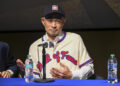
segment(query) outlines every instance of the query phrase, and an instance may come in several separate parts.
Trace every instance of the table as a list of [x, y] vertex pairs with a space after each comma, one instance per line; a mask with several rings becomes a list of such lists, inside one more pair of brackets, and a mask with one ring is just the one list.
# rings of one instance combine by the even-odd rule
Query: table
[[86, 80], [72, 79], [55, 79], [55, 82], [43, 83], [38, 83], [34, 82], [26, 83], [24, 79], [25, 78], [0, 78], [0, 86], [120, 86], [120, 81], [119, 79], [119, 83], [114, 84], [110, 84], [106, 81], [108, 80]]

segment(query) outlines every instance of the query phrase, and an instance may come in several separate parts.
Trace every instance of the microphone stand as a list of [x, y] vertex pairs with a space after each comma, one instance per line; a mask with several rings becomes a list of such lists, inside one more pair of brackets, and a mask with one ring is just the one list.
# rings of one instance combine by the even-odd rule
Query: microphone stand
[[[42, 48], [43, 78], [42, 79], [35, 79], [34, 82], [41, 82], [41, 83], [46, 83], [46, 82], [54, 82], [54, 79], [53, 78], [46, 78], [46, 50], [45, 49], [47, 47], [47, 44], [46, 43], [42, 45], [43, 46], [43, 49]], [[39, 53], [39, 49], [38, 49], [38, 53]], [[38, 45], [39, 46], [39, 45]], [[39, 54], [38, 54], [39, 55]], [[39, 57], [39, 56], [38, 57]]]

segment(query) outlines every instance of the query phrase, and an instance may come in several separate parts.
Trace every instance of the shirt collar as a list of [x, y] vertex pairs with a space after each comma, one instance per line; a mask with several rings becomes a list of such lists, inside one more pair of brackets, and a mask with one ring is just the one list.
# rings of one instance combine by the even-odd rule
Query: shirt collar
[[60, 42], [58, 41], [62, 39], [63, 36], [64, 38], [64, 32], [62, 32], [57, 36], [56, 36], [55, 40], [51, 41], [52, 40], [49, 40], [47, 33], [44, 35], [42, 41], [47, 42], [51, 42], [55, 43]]
[[42, 37], [42, 41], [43, 43], [47, 42], [48, 44], [48, 48], [49, 48], [53, 47], [54, 49], [54, 46], [58, 43], [62, 42], [66, 36], [66, 32], [62, 32], [57, 36], [56, 36], [55, 40], [51, 41], [48, 39], [48, 35], [46, 34]]

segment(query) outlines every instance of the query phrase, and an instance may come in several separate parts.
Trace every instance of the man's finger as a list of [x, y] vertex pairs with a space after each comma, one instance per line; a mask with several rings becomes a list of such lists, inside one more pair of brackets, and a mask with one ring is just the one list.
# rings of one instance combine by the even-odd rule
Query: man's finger
[[51, 73], [52, 77], [56, 79], [61, 78], [63, 77], [57, 74]]
[[8, 74], [6, 72], [3, 77], [6, 78], [8, 78]]
[[25, 67], [25, 64], [21, 61], [23, 60], [17, 59], [16, 64], [17, 62], [17, 66], [21, 69], [19, 70], [24, 71]]
[[5, 71], [3, 72], [2, 73], [2, 77], [5, 78], [10, 78], [10, 72], [6, 71]]
[[57, 76], [59, 75], [56, 75], [51, 69], [50, 73], [52, 76], [52, 77], [56, 79], [57, 78], [59, 78]]
[[24, 66], [26, 65], [19, 59], [17, 59], [16, 63], [17, 61], [17, 65]]
[[53, 68], [52, 68], [50, 72], [54, 77], [61, 78], [65, 75], [57, 69]]
[[62, 70], [60, 70], [56, 68], [52, 68], [55, 72], [62, 73]]
[[1, 74], [3, 77], [5, 74], [4, 70]]
[[8, 70], [7, 73], [7, 78], [10, 78], [11, 74]]
[[55, 74], [52, 72], [49, 73], [51, 74], [53, 78], [57, 78]]
[[3, 72], [2, 73], [3, 78], [6, 78], [7, 75], [5, 71]]
[[68, 67], [62, 63], [60, 63], [60, 67], [61, 66], [64, 68]]
[[51, 70], [52, 73], [58, 75], [58, 73], [53, 67]]

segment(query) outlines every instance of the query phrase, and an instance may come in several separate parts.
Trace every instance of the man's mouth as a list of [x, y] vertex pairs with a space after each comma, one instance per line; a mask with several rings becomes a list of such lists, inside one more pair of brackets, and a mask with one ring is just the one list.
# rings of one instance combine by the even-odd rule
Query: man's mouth
[[58, 30], [54, 29], [51, 29], [52, 32], [56, 32]]

